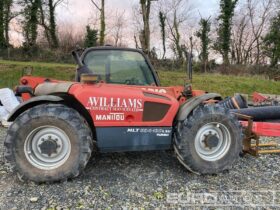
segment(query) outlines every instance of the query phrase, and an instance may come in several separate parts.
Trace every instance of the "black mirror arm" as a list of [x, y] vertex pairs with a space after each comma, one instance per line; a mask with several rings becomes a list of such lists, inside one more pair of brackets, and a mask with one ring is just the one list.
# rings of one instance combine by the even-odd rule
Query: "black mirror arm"
[[77, 51], [72, 51], [72, 55], [78, 66], [80, 68], [84, 66], [81, 60], [79, 55], [78, 55]]

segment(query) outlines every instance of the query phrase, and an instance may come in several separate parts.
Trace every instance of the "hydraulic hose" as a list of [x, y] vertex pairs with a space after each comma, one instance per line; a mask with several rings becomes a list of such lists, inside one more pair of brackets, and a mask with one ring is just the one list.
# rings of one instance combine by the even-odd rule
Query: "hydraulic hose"
[[264, 121], [275, 120], [279, 120], [280, 118], [280, 106], [270, 106], [266, 107], [259, 107], [240, 109], [231, 109], [231, 112], [240, 114], [250, 116], [252, 117], [254, 121]]
[[219, 101], [219, 105], [220, 105], [226, 108], [231, 109], [241, 109], [248, 108], [247, 102], [245, 98], [241, 95], [239, 94], [235, 96], [230, 98], [226, 98], [226, 99], [220, 102]]

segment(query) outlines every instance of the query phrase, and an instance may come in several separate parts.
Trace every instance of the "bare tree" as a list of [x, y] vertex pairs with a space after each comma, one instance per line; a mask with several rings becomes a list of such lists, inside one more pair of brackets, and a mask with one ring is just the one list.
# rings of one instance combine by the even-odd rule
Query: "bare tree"
[[186, 21], [189, 17], [189, 11], [190, 11], [192, 7], [189, 3], [189, 0], [166, 0], [165, 3], [166, 8], [164, 9], [167, 22], [167, 25], [169, 29], [169, 39], [170, 39], [172, 43], [171, 44], [173, 50], [178, 59], [181, 60], [183, 59], [182, 40], [181, 31], [181, 27]]
[[138, 43], [137, 36], [135, 34], [134, 37], [135, 48], [138, 49], [140, 48]]
[[85, 33], [84, 31], [75, 29], [73, 25], [68, 23], [61, 23], [58, 29], [58, 36], [60, 44], [60, 50], [65, 53], [68, 53], [72, 51], [77, 46], [83, 46], [84, 42], [84, 37]]
[[168, 20], [168, 24], [169, 26], [172, 39], [173, 40], [176, 51], [176, 55], [177, 54], [179, 59], [181, 60], [183, 57], [183, 51], [181, 47], [181, 35], [179, 30], [180, 24], [181, 24], [183, 20], [178, 20], [177, 13], [177, 11], [175, 10], [173, 15], [173, 19], [171, 24]]
[[268, 23], [272, 14], [273, 8], [274, 0], [246, 0], [246, 3], [240, 4], [238, 9], [240, 12], [234, 17], [233, 24], [233, 28], [231, 48], [232, 62], [239, 64], [260, 64], [262, 56], [262, 51], [261, 47], [263, 42], [262, 38], [265, 34], [268, 28]]
[[231, 48], [232, 62], [235, 63], [240, 64], [244, 64], [248, 63], [248, 58], [246, 58], [247, 53], [249, 49], [248, 48], [249, 44], [251, 41], [253, 37], [251, 31], [249, 22], [250, 22], [247, 14], [245, 10], [241, 10], [240, 14], [235, 16], [233, 23], [232, 36]]
[[116, 12], [114, 16], [114, 21], [111, 28], [111, 34], [114, 40], [114, 45], [116, 46], [120, 46], [124, 43], [122, 43], [123, 39], [123, 31], [126, 24], [125, 14], [125, 10], [121, 12], [117, 11]]
[[99, 41], [101, 46], [103, 46], [105, 42], [105, 32], [106, 28], [105, 17], [105, 0], [99, 0], [100, 2], [100, 4], [96, 3], [96, 1], [95, 0], [91, 0], [92, 4], [97, 8], [100, 13], [100, 28]]
[[4, 8], [4, 32], [7, 45], [8, 47], [10, 44], [9, 29], [10, 23], [13, 19], [19, 15], [19, 12], [16, 12], [12, 11], [12, 8], [14, 4], [14, 1], [12, 0], [5, 0], [3, 1], [7, 3], [6, 4]]
[[156, 0], [140, 0], [141, 10], [142, 17], [143, 21], [143, 28], [140, 34], [140, 37], [139, 37], [142, 48], [143, 49], [145, 53], [149, 54], [150, 50], [150, 18], [151, 2]]
[[262, 40], [261, 40], [264, 30], [266, 30], [268, 25], [267, 23], [270, 19], [271, 10], [273, 9], [274, 1], [275, 0], [247, 0], [248, 13], [250, 18], [251, 28], [252, 26], [252, 32], [254, 36], [254, 38], [251, 43], [251, 48], [256, 47], [255, 63], [258, 64], [260, 63], [260, 57]]
[[65, 3], [67, 4], [67, 0], [41, 0], [40, 9], [40, 24], [44, 29], [46, 38], [51, 48], [58, 48], [59, 46], [58, 38], [57, 35], [57, 26], [55, 12], [57, 8], [60, 4]]
[[136, 48], [138, 49], [142, 47], [139, 38], [140, 40], [140, 35], [142, 31], [143, 27], [143, 22], [141, 16], [141, 10], [139, 6], [139, 4], [134, 4], [132, 8], [132, 28], [133, 28], [131, 32], [132, 32], [133, 40], [135, 47]]

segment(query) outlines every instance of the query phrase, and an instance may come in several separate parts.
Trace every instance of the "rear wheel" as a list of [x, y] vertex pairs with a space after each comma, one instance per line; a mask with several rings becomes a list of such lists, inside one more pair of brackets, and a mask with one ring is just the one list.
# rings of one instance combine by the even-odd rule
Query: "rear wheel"
[[177, 125], [177, 129], [174, 142], [175, 151], [180, 162], [188, 169], [193, 172], [200, 174], [215, 174], [230, 168], [239, 157], [239, 156], [242, 151], [242, 130], [240, 124], [235, 116], [233, 115], [227, 110], [217, 105], [207, 105], [205, 106], [201, 105], [192, 112], [184, 122], [179, 122]]
[[22, 180], [31, 180], [37, 182], [49, 182], [63, 180], [75, 177], [79, 175], [86, 165], [91, 155], [92, 149], [92, 137], [91, 132], [87, 124], [77, 111], [62, 105], [47, 104], [34, 107], [21, 114], [10, 127], [5, 140], [6, 158]]

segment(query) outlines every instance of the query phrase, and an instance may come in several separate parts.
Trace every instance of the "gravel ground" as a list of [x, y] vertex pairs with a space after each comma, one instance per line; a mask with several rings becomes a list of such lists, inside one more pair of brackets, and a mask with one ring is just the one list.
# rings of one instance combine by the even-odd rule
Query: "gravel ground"
[[[204, 208], [202, 206], [212, 209], [236, 209], [238, 206], [241, 210], [245, 206], [249, 209], [257, 209], [253, 204], [258, 204], [259, 208], [268, 209], [280, 209], [280, 203], [280, 179], [280, 159], [279, 155], [268, 155], [257, 158], [247, 155], [239, 160], [237, 164], [232, 170], [218, 175], [206, 176], [198, 176], [190, 173], [182, 167], [170, 151], [110, 154], [97, 154], [89, 163], [83, 174], [79, 177], [71, 181], [49, 185], [45, 184], [39, 185], [32, 183], [22, 183], [18, 181], [17, 176], [8, 171], [3, 161], [3, 141], [6, 133], [6, 129], [0, 128], [0, 209], [94, 209], [98, 208], [103, 209], [115, 209], [119, 208], [128, 209], [148, 209], [156, 207], [166, 209], [191, 206], [196, 209]], [[270, 206], [274, 203], [274, 207]]]

